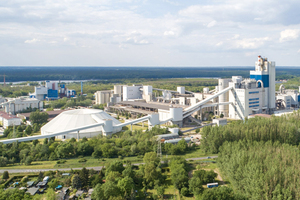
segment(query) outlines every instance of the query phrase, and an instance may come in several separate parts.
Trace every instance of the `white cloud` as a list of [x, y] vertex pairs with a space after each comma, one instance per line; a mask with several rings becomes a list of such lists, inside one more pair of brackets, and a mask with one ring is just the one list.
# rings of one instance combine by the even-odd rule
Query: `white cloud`
[[39, 39], [34, 38], [31, 40], [27, 40], [23, 43], [30, 43], [28, 44], [32, 43], [36, 43], [40, 41]]
[[282, 42], [290, 41], [295, 40], [299, 37], [300, 30], [298, 29], [287, 29], [283, 31], [281, 31], [280, 36], [280, 37], [279, 41]]
[[299, 53], [300, 53], [300, 49], [296, 52]]
[[216, 25], [217, 23], [218, 22], [214, 20], [210, 22], [207, 26], [209, 28], [210, 28]]
[[233, 39], [237, 39], [241, 36], [239, 34], [235, 34], [232, 38]]
[[[79, 0], [66, 1], [54, 0], [31, 0], [27, 1], [19, 0], [1, 2], [0, 14], [0, 51], [5, 51], [8, 45], [12, 50], [24, 55], [28, 63], [47, 65], [61, 65], [57, 62], [68, 62], [68, 65], [85, 65], [84, 62], [92, 61], [92, 65], [157, 65], [163, 65], [167, 62], [169, 66], [180, 65], [205, 65], [212, 62], [209, 56], [213, 54], [222, 58], [228, 58], [237, 54], [246, 59], [250, 58], [251, 53], [262, 47], [264, 51], [270, 53], [269, 58], [288, 59], [281, 56], [282, 51], [292, 53], [297, 52], [300, 46], [299, 35], [300, 18], [299, 16], [300, 2], [293, 0], [282, 1], [278, 0], [249, 0], [245, 1], [235, 0], [213, 1], [189, 1], [167, 0], [152, 1], [146, 0], [87, 0], [83, 1]], [[220, 63], [215, 65], [250, 65], [247, 63], [240, 63], [235, 59], [230, 59], [228, 63], [221, 59], [212, 61]], [[66, 59], [40, 59], [44, 56], [35, 56], [37, 53], [56, 56], [64, 55]], [[5, 65], [16, 65], [15, 53], [11, 53], [10, 58]], [[24, 44], [40, 44], [30, 51], [25, 51], [28, 46]], [[295, 65], [300, 65], [299, 60], [291, 58], [287, 61], [293, 61]], [[94, 52], [105, 55], [101, 61]], [[134, 58], [137, 53], [143, 58], [138, 61]], [[83, 57], [85, 53], [89, 56], [87, 60]], [[81, 47], [88, 47], [82, 52]], [[0, 56], [0, 60], [4, 60], [4, 56]], [[120, 59], [115, 59], [116, 53]], [[58, 52], [69, 52], [62, 54]], [[73, 59], [75, 54], [77, 59]], [[20, 65], [24, 64], [20, 60]]]
[[220, 46], [223, 45], [223, 42], [220, 42], [216, 44], [216, 46]]
[[248, 49], [256, 49], [264, 45], [266, 41], [268, 41], [271, 39], [267, 37], [263, 37], [265, 38], [248, 38], [236, 41], [236, 46], [237, 48]]
[[165, 31], [164, 34], [166, 36], [174, 36], [175, 34], [175, 32], [171, 31]]
[[127, 38], [126, 42], [124, 43], [139, 45], [144, 45], [149, 44], [149, 41], [148, 41], [144, 39], [142, 39], [140, 40], [135, 37], [131, 37], [133, 38]]

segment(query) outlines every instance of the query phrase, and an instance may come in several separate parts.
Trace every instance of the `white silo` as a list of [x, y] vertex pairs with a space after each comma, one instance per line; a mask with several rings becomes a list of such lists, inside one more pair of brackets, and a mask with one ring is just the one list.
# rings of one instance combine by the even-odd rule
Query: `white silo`
[[[229, 86], [229, 82], [231, 82], [231, 79], [219, 79], [218, 82], [218, 91], [220, 91], [228, 87]], [[229, 105], [219, 105], [219, 115], [223, 114], [226, 117], [228, 117], [229, 109]], [[229, 97], [228, 92], [225, 93], [219, 96], [219, 103], [229, 102], [227, 101], [229, 101]]]

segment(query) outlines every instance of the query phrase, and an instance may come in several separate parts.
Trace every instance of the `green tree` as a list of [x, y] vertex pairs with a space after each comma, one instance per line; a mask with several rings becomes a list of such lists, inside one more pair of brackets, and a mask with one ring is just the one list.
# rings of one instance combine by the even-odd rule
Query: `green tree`
[[7, 180], [9, 178], [9, 174], [8, 171], [4, 171], [2, 177], [2, 179]]
[[33, 161], [31, 156], [27, 156], [29, 157], [26, 157], [25, 161], [25, 165], [31, 165], [32, 161]]
[[92, 188], [95, 188], [97, 184], [101, 184], [102, 183], [102, 179], [100, 175], [98, 174], [96, 174], [92, 176], [91, 179], [91, 184]]
[[104, 157], [109, 158], [113, 156], [114, 154], [115, 156], [115, 147], [113, 146], [109, 143], [106, 143], [101, 146], [102, 153]]
[[123, 178], [118, 181], [118, 186], [120, 189], [121, 194], [126, 198], [130, 197], [131, 192], [134, 190], [134, 184], [133, 179], [127, 176]]
[[155, 152], [149, 152], [144, 155], [144, 159], [143, 159], [145, 164], [144, 169], [144, 178], [146, 182], [148, 187], [153, 188], [156, 180], [160, 180], [162, 183], [163, 179], [162, 181], [163, 176], [162, 176], [160, 168], [158, 168], [160, 161]]
[[125, 168], [124, 167], [122, 162], [117, 160], [114, 161], [108, 164], [110, 165], [107, 166], [106, 173], [105, 171], [106, 177], [110, 172], [114, 171], [119, 172], [121, 174]]
[[55, 178], [51, 180], [48, 184], [49, 187], [53, 189], [54, 189], [59, 185], [59, 181]]
[[36, 145], [37, 144], [40, 142], [37, 140], [33, 140], [32, 142], [35, 147]]
[[103, 200], [104, 198], [104, 192], [102, 188], [102, 186], [99, 182], [99, 184], [97, 184], [92, 193], [92, 199], [97, 200]]
[[[119, 187], [115, 183], [111, 181], [106, 181], [108, 182], [104, 183], [101, 187], [103, 191], [103, 195], [102, 199], [105, 200], [111, 199], [121, 196], [121, 193]], [[101, 193], [100, 194], [101, 196]]]
[[38, 124], [34, 124], [33, 128], [33, 132], [36, 133], [40, 130], [40, 126]]
[[195, 196], [197, 196], [201, 194], [202, 194], [202, 193], [204, 190], [202, 181], [200, 180], [201, 179], [195, 176], [193, 176], [189, 181], [189, 189], [191, 193]]
[[48, 138], [44, 138], [43, 144], [48, 144]]
[[233, 190], [232, 189], [225, 186], [221, 187], [218, 187], [207, 190], [204, 191], [201, 197], [201, 200], [242, 200], [246, 198], [244, 198], [234, 194]]
[[180, 193], [184, 196], [188, 196], [189, 194], [189, 189], [187, 187], [183, 187], [182, 189], [181, 187]]
[[25, 130], [25, 133], [28, 135], [30, 135], [32, 132], [33, 131], [31, 126], [29, 125], [28, 125]]
[[2, 156], [1, 158], [0, 156], [0, 167], [5, 167], [6, 166], [8, 162], [7, 158]]
[[80, 178], [82, 183], [82, 187], [88, 187], [89, 183], [89, 169], [88, 171], [85, 167], [79, 172], [79, 176]]
[[54, 190], [55, 189], [50, 188], [48, 189], [47, 190], [45, 195], [45, 199], [50, 200], [57, 200], [57, 195]]
[[81, 179], [79, 175], [75, 174], [75, 176], [74, 174], [71, 180], [72, 186], [73, 188], [78, 189], [82, 187], [82, 183]]
[[38, 111], [32, 112], [31, 113], [29, 119], [33, 125], [34, 124], [36, 123], [39, 124], [47, 123], [48, 117], [49, 119], [48, 113], [45, 112], [41, 112], [37, 110]]
[[176, 146], [177, 146], [177, 147], [181, 153], [185, 153], [185, 152], [188, 148], [188, 146], [185, 140], [183, 139], [181, 139]]

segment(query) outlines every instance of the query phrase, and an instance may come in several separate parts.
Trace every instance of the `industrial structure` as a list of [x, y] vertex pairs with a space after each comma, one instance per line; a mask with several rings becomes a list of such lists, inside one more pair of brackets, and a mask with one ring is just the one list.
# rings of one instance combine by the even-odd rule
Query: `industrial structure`
[[0, 104], [4, 109], [4, 112], [11, 114], [15, 114], [30, 109], [35, 110], [33, 109], [43, 110], [43, 103], [42, 101], [35, 98], [21, 97], [17, 98], [5, 98], [5, 101], [1, 103]]
[[[266, 58], [259, 56], [255, 64], [255, 69], [250, 72], [250, 78], [244, 79], [240, 76], [232, 76], [232, 78], [218, 79], [218, 85], [212, 91], [208, 88], [204, 88], [202, 93], [194, 93], [186, 91], [184, 87], [177, 87], [177, 91], [158, 89], [151, 86], [114, 86], [116, 87], [112, 94], [116, 94], [120, 96], [121, 102], [108, 102], [109, 110], [120, 112], [130, 112], [134, 114], [138, 113], [142, 114], [159, 113], [160, 119], [163, 120], [170, 118], [170, 113], [175, 110], [179, 117], [172, 121], [172, 124], [182, 125], [182, 121], [193, 121], [197, 123], [208, 119], [208, 113], [232, 119], [244, 119], [251, 115], [260, 113], [267, 114], [273, 114], [276, 109], [275, 84], [275, 62], [271, 62]], [[297, 107], [300, 99], [297, 91], [290, 91], [284, 90], [283, 94], [277, 96], [277, 99], [282, 101], [282, 106], [288, 108], [292, 105]], [[156, 96], [156, 91], [161, 92], [163, 96]], [[196, 115], [199, 121], [194, 119]]]
[[[2, 140], [3, 143], [9, 143], [15, 141], [26, 141], [36, 139], [47, 138], [57, 136], [61, 138], [77, 137], [78, 139], [82, 136], [92, 136], [97, 134], [110, 135], [120, 130], [124, 126], [141, 122], [148, 121], [149, 128], [160, 124], [176, 125], [181, 128], [184, 123], [194, 122], [203, 127], [202, 120], [207, 120], [211, 118], [206, 114], [218, 115], [221, 117], [242, 120], [252, 115], [261, 114], [273, 114], [278, 109], [284, 109], [292, 107], [298, 108], [300, 99], [299, 92], [295, 90], [286, 90], [281, 86], [277, 96], [275, 96], [275, 63], [267, 60], [269, 59], [258, 56], [258, 60], [255, 63], [255, 70], [250, 71], [250, 78], [244, 79], [240, 76], [232, 76], [232, 78], [222, 79], [218, 79], [218, 85], [212, 91], [208, 88], [204, 88], [202, 93], [195, 93], [186, 91], [184, 87], [177, 87], [177, 91], [158, 89], [151, 86], [136, 85], [130, 86], [115, 85], [113, 91], [99, 91], [95, 93], [96, 103], [107, 103], [108, 110], [112, 112], [129, 112], [138, 119], [136, 119], [122, 123], [114, 119], [104, 112], [98, 113], [94, 110], [78, 110], [65, 112], [56, 117], [42, 128], [42, 135], [6, 140]], [[221, 120], [214, 120], [213, 124], [222, 125], [226, 125], [227, 120], [219, 119]], [[174, 142], [178, 142], [175, 137]]]
[[[101, 110], [97, 109], [78, 109], [66, 111], [61, 113], [56, 117], [41, 128], [41, 134], [44, 135], [52, 134], [56, 132], [63, 131], [93, 124], [100, 123], [112, 123], [112, 126], [116, 126], [122, 123], [120, 122], [105, 112]], [[81, 131], [80, 138], [85, 137], [89, 138], [103, 133], [104, 135], [109, 134], [115, 133], [121, 131], [122, 127], [118, 127], [112, 128], [108, 133], [107, 130], [103, 131], [103, 127], [98, 126], [87, 129]], [[60, 139], [64, 139], [77, 138], [77, 131], [62, 135], [56, 137]]]
[[76, 95], [76, 91], [72, 89], [68, 89], [64, 84], [62, 84], [59, 86], [58, 87], [58, 82], [54, 81], [45, 81], [45, 86], [41, 86], [35, 87], [35, 89], [34, 93], [30, 93], [29, 96], [31, 98], [35, 98], [41, 101], [45, 100], [55, 100], [59, 98], [66, 97], [70, 98], [71, 97], [75, 97]]

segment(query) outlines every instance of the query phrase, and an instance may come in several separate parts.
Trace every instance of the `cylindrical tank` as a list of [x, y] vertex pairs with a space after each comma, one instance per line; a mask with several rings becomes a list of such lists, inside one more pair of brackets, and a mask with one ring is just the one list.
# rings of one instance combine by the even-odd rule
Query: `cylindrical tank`
[[204, 94], [208, 94], [209, 93], [209, 89], [210, 88], [207, 87], [203, 88], [203, 92]]
[[170, 117], [174, 118], [173, 119], [172, 121], [176, 122], [184, 120], [183, 119], [183, 109], [180, 107], [176, 108], [172, 107], [171, 109], [170, 107]]
[[[229, 81], [230, 83], [231, 79], [219, 79], [218, 82], [218, 87], [219, 91], [220, 91], [228, 87], [229, 85]], [[223, 114], [226, 117], [228, 117], [229, 107], [229, 105], [219, 105], [219, 115]], [[219, 96], [219, 103], [229, 102], [227, 101], [229, 101], [229, 97], [228, 92], [225, 93]]]
[[104, 125], [102, 126], [103, 134], [104, 135], [106, 135], [107, 136], [112, 134], [113, 132], [113, 123], [112, 119], [104, 119], [103, 122], [104, 120]]
[[160, 123], [159, 118], [159, 114], [157, 113], [153, 113], [155, 114], [151, 114], [149, 119], [148, 120], [148, 125], [151, 126], [159, 125]]
[[122, 85], [114, 85], [114, 94], [119, 94], [120, 98], [121, 97], [122, 91]]

